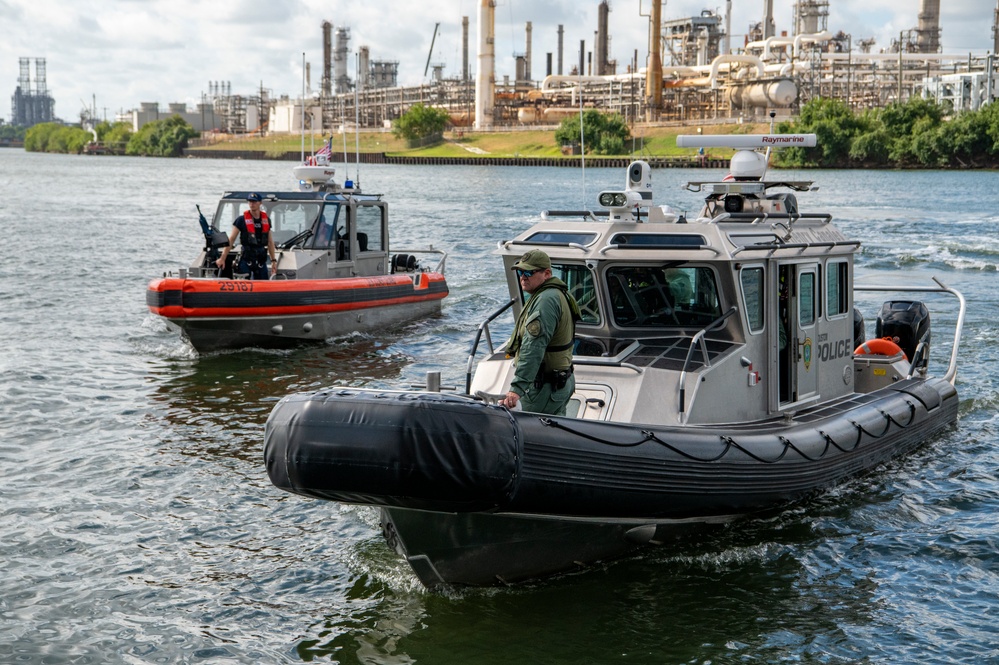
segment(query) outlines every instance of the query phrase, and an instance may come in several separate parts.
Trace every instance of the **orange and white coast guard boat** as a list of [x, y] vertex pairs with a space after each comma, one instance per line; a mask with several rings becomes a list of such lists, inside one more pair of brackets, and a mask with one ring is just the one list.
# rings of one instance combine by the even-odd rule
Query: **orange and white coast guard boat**
[[377, 330], [440, 313], [442, 299], [449, 293], [444, 274], [446, 252], [430, 248], [390, 253], [387, 203], [378, 195], [363, 194], [348, 179], [342, 187], [335, 183], [333, 166], [321, 165], [295, 171], [302, 192], [260, 192], [277, 249], [277, 273], [269, 280], [250, 280], [233, 272], [239, 247], [228, 255], [226, 265], [220, 272], [214, 263], [229, 239], [219, 227], [228, 229], [233, 220], [247, 209], [247, 191], [226, 192], [219, 203], [210, 226], [202, 215], [200, 220], [207, 243], [192, 265], [149, 283], [146, 299], [150, 311], [176, 324], [198, 352], [243, 347], [285, 347], [345, 334]]

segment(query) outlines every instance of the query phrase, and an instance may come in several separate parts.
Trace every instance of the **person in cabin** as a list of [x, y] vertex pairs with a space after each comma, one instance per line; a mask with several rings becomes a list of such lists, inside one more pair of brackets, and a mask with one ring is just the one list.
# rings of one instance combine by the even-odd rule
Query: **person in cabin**
[[581, 319], [579, 307], [563, 281], [553, 276], [549, 256], [541, 250], [530, 250], [514, 264], [521, 288], [531, 296], [518, 317], [506, 350], [507, 356], [516, 359], [514, 376], [509, 390], [499, 404], [508, 408], [515, 408], [520, 402], [524, 411], [564, 416], [575, 386], [572, 362], [575, 333], [575, 322]]
[[325, 214], [321, 214], [319, 219], [318, 230], [314, 246], [326, 248], [336, 239], [336, 232], [335, 227], [327, 222]]
[[224, 268], [228, 254], [238, 234], [242, 248], [236, 273], [249, 275], [252, 280], [268, 280], [267, 259], [269, 255], [271, 262], [271, 273], [277, 274], [276, 250], [271, 231], [270, 221], [266, 212], [261, 210], [262, 197], [257, 193], [250, 193], [247, 197], [249, 209], [234, 220], [229, 236], [229, 245], [223, 248], [222, 253], [215, 263], [220, 269]]

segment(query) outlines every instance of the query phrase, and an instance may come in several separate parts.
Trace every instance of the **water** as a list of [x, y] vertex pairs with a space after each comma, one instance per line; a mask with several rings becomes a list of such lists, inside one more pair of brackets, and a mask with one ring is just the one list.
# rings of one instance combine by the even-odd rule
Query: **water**
[[[624, 170], [586, 169], [584, 187], [577, 169], [362, 166], [363, 186], [389, 195], [394, 247], [433, 245], [447, 249], [450, 293], [441, 318], [377, 336], [359, 336], [288, 352], [246, 351], [199, 356], [145, 309], [147, 280], [190, 261], [201, 243], [194, 203], [209, 211], [224, 189], [285, 188], [290, 181], [290, 163], [59, 156], [0, 149], [0, 221], [10, 240], [0, 267], [0, 567], [0, 662], [5, 663], [694, 663], [744, 662], [999, 663], [999, 499], [995, 371], [999, 345], [995, 289], [999, 252], [995, 173], [925, 172], [812, 172], [788, 175], [818, 180], [820, 191], [799, 197], [804, 206], [840, 205], [840, 226], [865, 241], [858, 267], [877, 281], [927, 282], [932, 274], [963, 291], [970, 302], [959, 373], [960, 425], [907, 458], [786, 513], [706, 532], [688, 541], [579, 574], [508, 589], [469, 590], [445, 596], [428, 593], [380, 538], [375, 511], [294, 497], [270, 486], [262, 461], [262, 425], [276, 400], [289, 393], [339, 384], [398, 387], [421, 382], [427, 370], [441, 369], [444, 383], [463, 385], [467, 348], [480, 321], [506, 298], [493, 247], [529, 225], [541, 208], [581, 207], [600, 190], [623, 186]], [[678, 187], [701, 172], [656, 171], [657, 198], [693, 211], [698, 197]], [[934, 336], [938, 367], [942, 366], [953, 307], [944, 305]], [[873, 296], [864, 311], [871, 328], [881, 296]]]

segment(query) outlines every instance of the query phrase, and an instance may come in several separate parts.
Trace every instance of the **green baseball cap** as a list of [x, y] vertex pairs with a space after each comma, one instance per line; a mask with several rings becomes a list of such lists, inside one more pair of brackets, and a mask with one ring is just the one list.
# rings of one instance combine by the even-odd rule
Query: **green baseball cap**
[[549, 257], [544, 251], [534, 249], [527, 252], [513, 265], [512, 269], [518, 269], [528, 271], [542, 270], [551, 268], [551, 262]]

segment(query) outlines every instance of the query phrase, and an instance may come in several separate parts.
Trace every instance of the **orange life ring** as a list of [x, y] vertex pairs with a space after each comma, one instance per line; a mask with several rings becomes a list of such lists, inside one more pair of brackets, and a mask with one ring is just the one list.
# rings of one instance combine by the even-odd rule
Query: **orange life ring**
[[902, 353], [904, 359], [908, 360], [907, 355], [903, 353], [900, 347], [889, 337], [867, 340], [854, 350], [854, 355], [868, 355], [866, 354], [892, 356]]

